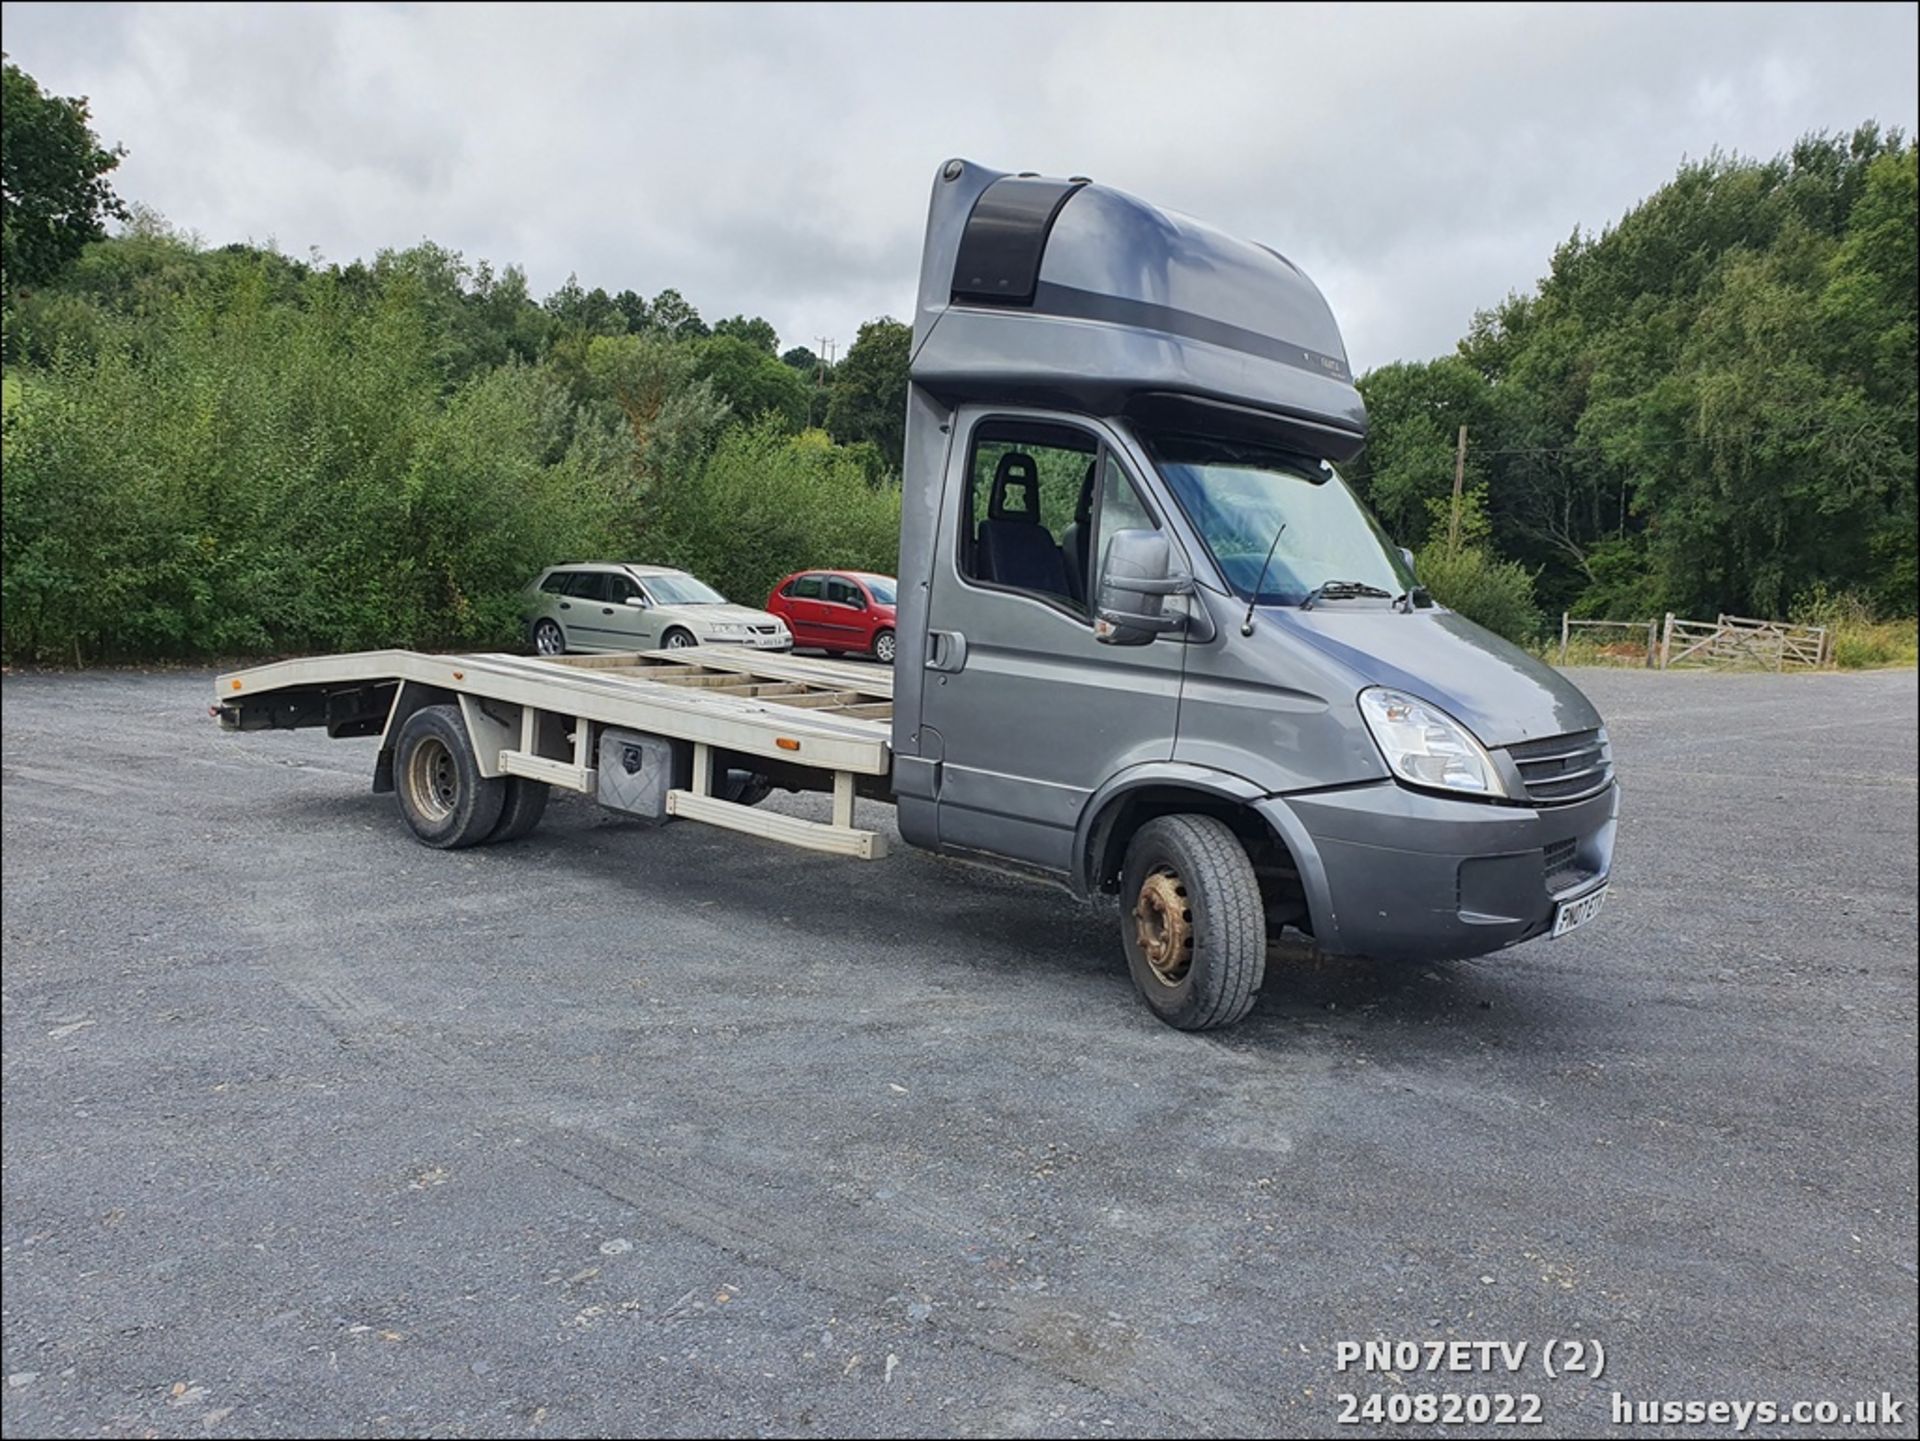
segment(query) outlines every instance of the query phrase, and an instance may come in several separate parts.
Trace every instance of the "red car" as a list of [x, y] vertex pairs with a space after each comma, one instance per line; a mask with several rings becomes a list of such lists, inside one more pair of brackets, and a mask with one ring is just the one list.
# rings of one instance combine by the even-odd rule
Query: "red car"
[[810, 647], [837, 653], [863, 653], [889, 665], [894, 661], [896, 644], [896, 581], [894, 577], [862, 572], [840, 571], [806, 571], [792, 574], [782, 580], [768, 597], [766, 609], [784, 620], [792, 634], [795, 648]]

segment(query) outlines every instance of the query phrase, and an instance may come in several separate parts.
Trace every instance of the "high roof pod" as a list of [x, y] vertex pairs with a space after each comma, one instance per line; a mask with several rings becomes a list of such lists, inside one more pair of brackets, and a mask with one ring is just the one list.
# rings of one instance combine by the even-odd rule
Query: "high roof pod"
[[1093, 413], [1145, 415], [1200, 425], [1210, 433], [1242, 431], [1278, 439], [1333, 460], [1347, 459], [1365, 442], [1366, 416], [1333, 315], [1314, 283], [1278, 253], [1088, 181], [1005, 174], [955, 159], [944, 164], [934, 183], [920, 275], [911, 371], [914, 382], [950, 403], [963, 399], [1057, 405]]

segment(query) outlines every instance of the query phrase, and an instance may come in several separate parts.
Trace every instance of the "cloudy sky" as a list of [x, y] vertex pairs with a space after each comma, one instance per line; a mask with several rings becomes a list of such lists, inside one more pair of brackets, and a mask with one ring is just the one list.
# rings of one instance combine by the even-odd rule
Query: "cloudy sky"
[[1718, 148], [1771, 156], [1805, 132], [1869, 119], [1916, 129], [1916, 9], [1912, 4], [1701, 7], [1256, 6], [711, 7], [4, 5], [5, 51], [52, 91], [91, 96], [98, 132], [128, 147], [117, 188], [214, 244], [244, 238], [341, 260], [429, 237], [473, 257], [520, 263], [541, 295], [575, 272], [587, 287], [680, 290], [708, 316], [763, 313], [791, 345], [831, 335], [843, 350], [862, 319], [909, 313], [926, 194], [938, 162], [959, 154], [999, 168], [1085, 174], [1279, 248], [1328, 292], [1359, 368], [1447, 351], [1477, 309], [1538, 278], [1552, 247], [1578, 226], [1598, 229], [1670, 176], [1680, 159]]

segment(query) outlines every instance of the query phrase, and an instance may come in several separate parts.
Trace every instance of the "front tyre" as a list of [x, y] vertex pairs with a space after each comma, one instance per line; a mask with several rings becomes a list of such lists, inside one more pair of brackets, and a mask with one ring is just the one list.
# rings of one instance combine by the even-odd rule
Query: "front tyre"
[[506, 779], [482, 777], [459, 707], [443, 704], [417, 709], [403, 724], [397, 744], [394, 769], [396, 793], [405, 819], [419, 841], [434, 848], [463, 848], [489, 839], [500, 821], [506, 800]]
[[693, 648], [697, 643], [695, 637], [689, 632], [680, 628], [675, 628], [668, 631], [663, 638], [663, 647], [669, 649], [678, 649]]
[[872, 643], [872, 654], [875, 660], [883, 664], [890, 665], [894, 663], [896, 651], [896, 635], [893, 629], [884, 629], [877, 633]]
[[540, 656], [558, 656], [565, 653], [566, 647], [564, 632], [557, 622], [543, 618], [534, 625], [531, 638], [534, 651]]
[[1216, 817], [1172, 814], [1144, 824], [1131, 840], [1122, 874], [1122, 939], [1134, 985], [1159, 1018], [1182, 1030], [1204, 1030], [1233, 1024], [1250, 1010], [1265, 973], [1266, 927], [1259, 883], [1248, 855], [1233, 831]]

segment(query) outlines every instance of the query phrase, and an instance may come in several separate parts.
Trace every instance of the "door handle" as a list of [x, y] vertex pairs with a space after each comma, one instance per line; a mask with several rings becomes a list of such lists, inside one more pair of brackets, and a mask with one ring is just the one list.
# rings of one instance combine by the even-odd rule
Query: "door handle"
[[930, 630], [928, 634], [929, 645], [925, 665], [926, 669], [950, 673], [960, 672], [964, 667], [967, 654], [966, 638], [962, 632]]
[[571, 607], [569, 602], [563, 601], [558, 604], [558, 608], [564, 610], [569, 610]]
[[612, 615], [616, 613], [613, 607], [603, 607], [603, 615]]

